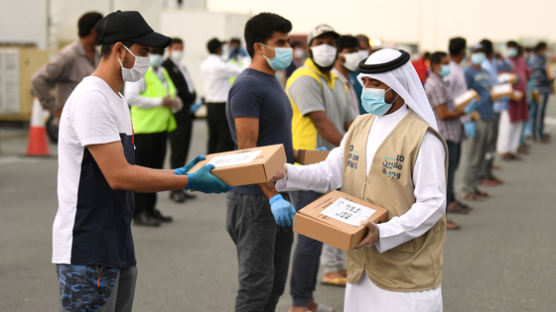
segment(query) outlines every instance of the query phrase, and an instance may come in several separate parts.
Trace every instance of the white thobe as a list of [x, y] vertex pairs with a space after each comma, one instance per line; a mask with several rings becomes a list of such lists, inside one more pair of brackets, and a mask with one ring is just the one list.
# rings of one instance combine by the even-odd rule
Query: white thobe
[[[413, 172], [414, 194], [416, 201], [405, 214], [393, 218], [387, 222], [378, 224], [379, 232], [379, 239], [374, 246], [382, 253], [425, 234], [429, 230], [441, 219], [445, 212], [446, 196], [445, 163], [446, 154], [442, 142], [434, 134], [427, 132], [420, 147]], [[442, 311], [441, 287], [432, 290], [413, 292], [398, 292], [382, 289], [373, 284], [364, 273], [361, 279], [357, 284], [347, 284], [344, 311], [348, 312], [389, 311]], [[277, 191], [304, 190], [308, 189], [323, 193], [342, 187], [343, 182], [345, 137], [339, 147], [332, 150], [325, 161], [316, 164], [305, 166], [298, 166], [288, 165], [288, 173], [286, 177], [276, 183]], [[366, 150], [366, 156], [367, 172], [369, 172], [375, 153], [386, 138], [409, 111], [406, 105], [391, 114], [375, 118], [368, 135]], [[372, 176], [367, 177], [371, 180]]]

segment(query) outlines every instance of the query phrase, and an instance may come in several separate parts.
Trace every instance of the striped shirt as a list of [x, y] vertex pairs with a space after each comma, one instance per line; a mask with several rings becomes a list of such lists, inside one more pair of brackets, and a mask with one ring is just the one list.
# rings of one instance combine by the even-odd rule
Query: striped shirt
[[449, 96], [447, 83], [442, 80], [437, 74], [430, 74], [425, 83], [425, 91], [430, 104], [435, 112], [440, 133], [446, 140], [454, 142], [460, 142], [462, 138], [462, 125], [459, 118], [444, 120], [440, 120], [436, 111], [437, 107], [443, 104], [447, 106], [447, 111], [456, 111], [455, 106], [451, 97]]

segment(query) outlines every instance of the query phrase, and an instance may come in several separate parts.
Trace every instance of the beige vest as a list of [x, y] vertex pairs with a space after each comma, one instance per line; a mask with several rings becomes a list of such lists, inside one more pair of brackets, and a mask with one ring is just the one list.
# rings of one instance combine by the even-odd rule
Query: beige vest
[[[413, 170], [424, 135], [429, 130], [442, 140], [447, 156], [447, 147], [443, 138], [414, 112], [410, 111], [385, 139], [376, 152], [367, 179], [366, 164], [366, 142], [374, 117], [370, 114], [359, 116], [354, 122], [346, 136], [344, 160], [344, 174], [342, 191], [388, 209], [388, 220], [406, 213], [416, 200], [414, 196]], [[441, 284], [443, 258], [442, 251], [445, 238], [446, 225], [445, 216], [424, 235], [380, 254], [375, 247], [359, 249], [348, 252], [348, 283], [358, 283], [364, 269], [369, 278], [381, 288], [393, 291], [418, 291], [436, 288]]]

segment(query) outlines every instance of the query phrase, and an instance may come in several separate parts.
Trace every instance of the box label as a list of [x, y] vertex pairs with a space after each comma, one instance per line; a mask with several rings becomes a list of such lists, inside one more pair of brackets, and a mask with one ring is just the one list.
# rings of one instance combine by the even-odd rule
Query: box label
[[512, 92], [512, 86], [508, 84], [503, 84], [501, 85], [497, 85], [492, 87], [493, 93], [496, 94], [507, 94]]
[[208, 164], [211, 164], [215, 166], [215, 168], [238, 165], [246, 164], [251, 162], [261, 153], [260, 149], [255, 151], [252, 151], [232, 154], [228, 155], [218, 156], [211, 159]]
[[365, 221], [374, 214], [376, 210], [364, 206], [344, 198], [340, 197], [334, 202], [320, 213], [322, 214], [340, 221], [354, 226], [359, 226], [361, 221]]

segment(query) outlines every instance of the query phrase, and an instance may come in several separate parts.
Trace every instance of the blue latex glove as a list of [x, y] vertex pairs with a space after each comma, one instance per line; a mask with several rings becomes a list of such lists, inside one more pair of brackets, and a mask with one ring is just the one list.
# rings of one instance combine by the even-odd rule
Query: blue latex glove
[[292, 204], [284, 199], [281, 194], [277, 194], [270, 199], [269, 203], [271, 207], [271, 211], [273, 215], [278, 226], [292, 226], [292, 221], [295, 215], [296, 211]]
[[471, 101], [465, 109], [465, 113], [468, 114], [469, 114], [477, 108], [479, 103], [476, 99], [472, 99]]
[[321, 147], [317, 147], [316, 150], [319, 151], [328, 151], [328, 149], [326, 147], [322, 146]]
[[467, 136], [467, 137], [472, 138], [474, 137], [476, 132], [476, 128], [475, 123], [471, 121], [472, 122], [466, 122], [464, 125], [464, 130]]
[[509, 102], [510, 98], [508, 96], [504, 96], [499, 100], [505, 102]]
[[198, 104], [191, 104], [190, 107], [190, 111], [193, 113], [197, 112], [202, 105], [203, 104], [196, 105]]
[[214, 165], [210, 164], [202, 167], [194, 173], [188, 173], [188, 184], [185, 190], [195, 190], [200, 191], [206, 193], [220, 193], [229, 191], [232, 188], [215, 176], [211, 174], [210, 170], [214, 169]]
[[203, 155], [197, 155], [195, 158], [186, 165], [184, 167], [176, 168], [174, 171], [175, 174], [180, 175], [184, 175], [193, 167], [200, 161], [205, 159], [205, 156]]

